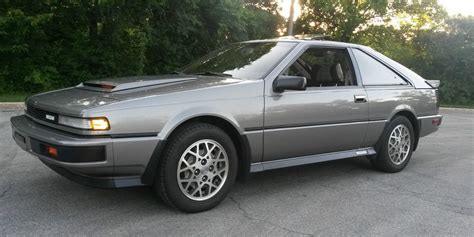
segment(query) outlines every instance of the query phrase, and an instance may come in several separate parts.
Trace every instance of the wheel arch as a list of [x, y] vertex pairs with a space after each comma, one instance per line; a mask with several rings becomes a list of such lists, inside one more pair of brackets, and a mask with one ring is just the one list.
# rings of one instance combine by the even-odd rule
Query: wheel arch
[[400, 110], [395, 111], [389, 120], [390, 121], [397, 116], [403, 116], [407, 118], [411, 123], [414, 131], [415, 141], [414, 146], [414, 150], [412, 151], [415, 151], [417, 147], [419, 138], [420, 136], [420, 125], [417, 118], [414, 110], [410, 107], [405, 107], [402, 109], [398, 109]]
[[219, 115], [213, 114], [201, 114], [197, 115], [184, 117], [180, 122], [175, 124], [171, 129], [168, 129], [166, 134], [163, 134], [162, 138], [156, 147], [153, 153], [142, 177], [142, 182], [149, 185], [153, 184], [156, 173], [159, 163], [159, 158], [165, 148], [166, 148], [167, 140], [180, 128], [194, 122], [207, 123], [218, 127], [228, 134], [235, 146], [238, 157], [238, 180], [244, 180], [248, 177], [250, 169], [251, 157], [250, 145], [247, 137], [239, 130], [237, 125], [232, 121]]

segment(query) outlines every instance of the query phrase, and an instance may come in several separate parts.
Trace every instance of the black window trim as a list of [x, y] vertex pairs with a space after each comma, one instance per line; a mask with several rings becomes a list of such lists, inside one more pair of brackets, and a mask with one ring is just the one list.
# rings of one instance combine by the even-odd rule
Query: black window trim
[[[257, 80], [265, 80], [272, 71], [278, 66], [280, 62], [286, 58], [286, 56], [287, 56], [297, 47], [298, 43], [296, 41], [293, 46], [291, 48], [286, 54], [285, 56], [284, 56], [278, 61], [260, 78]], [[283, 42], [287, 42], [294, 43], [291, 41], [276, 41], [276, 43]]]
[[282, 75], [282, 73], [289, 69], [294, 62], [305, 52], [310, 48], [330, 49], [339, 50], [345, 50], [348, 58], [352, 67], [353, 75], [357, 85], [341, 86], [335, 86], [313, 87], [307, 87], [307, 90], [298, 92], [294, 91], [291, 92], [303, 93], [308, 91], [323, 90], [338, 90], [343, 89], [345, 90], [350, 89], [361, 88], [363, 87], [362, 82], [356, 72], [355, 63], [354, 65], [355, 58], [352, 54], [349, 47], [343, 46], [323, 45], [309, 44], [304, 45], [299, 51], [291, 60], [277, 75]]
[[351, 50], [358, 50], [375, 60], [400, 77], [400, 78], [406, 82], [406, 84], [364, 84], [363, 81], [362, 74], [360, 71], [359, 65], [358, 64], [357, 59], [354, 54], [354, 59], [355, 63], [357, 66], [357, 70], [360, 76], [361, 83], [363, 87], [386, 87], [384, 86], [393, 87], [398, 86], [402, 87], [411, 86], [409, 87], [414, 87], [414, 85], [412, 81], [407, 78], [407, 77], [390, 65], [378, 57], [366, 51], [362, 48], [356, 47], [351, 47]]

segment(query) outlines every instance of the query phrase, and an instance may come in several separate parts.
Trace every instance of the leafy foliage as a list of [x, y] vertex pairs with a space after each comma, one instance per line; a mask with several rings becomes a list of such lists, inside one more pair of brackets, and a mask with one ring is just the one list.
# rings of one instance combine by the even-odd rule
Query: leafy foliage
[[354, 32], [360, 27], [364, 26], [372, 19], [378, 16], [383, 16], [386, 12], [388, 4], [388, 0], [341, 0], [337, 1], [325, 0], [300, 0], [300, 2], [303, 7], [301, 16], [296, 23], [296, 30], [305, 33], [314, 33], [327, 34], [338, 40], [348, 42], [352, 40]]
[[470, 105], [474, 104], [474, 58], [472, 57], [474, 54], [474, 17], [467, 17], [463, 18], [453, 18], [446, 21], [446, 31], [434, 32], [425, 31], [420, 33], [414, 41], [415, 48], [426, 53], [417, 55], [416, 60], [412, 64], [414, 68], [427, 78], [435, 80], [441, 80], [442, 82], [440, 89], [440, 93], [443, 103], [451, 104]]
[[369, 46], [409, 67], [427, 79], [437, 80], [441, 81], [440, 93], [442, 102], [449, 104], [474, 105], [474, 59], [469, 55], [474, 55], [474, 44], [473, 37], [474, 21], [473, 17], [465, 17], [449, 18], [443, 8], [434, 0], [407, 1], [403, 0], [392, 1], [380, 0], [299, 0], [303, 7], [302, 15], [296, 22], [297, 33], [317, 33], [331, 36], [333, 40], [358, 43]]
[[130, 75], [151, 74], [168, 72], [222, 45], [243, 40], [275, 37], [278, 29], [283, 23], [282, 17], [277, 14], [275, 2], [254, 0], [249, 1], [233, 0], [145, 0], [141, 1], [127, 0], [40, 0], [36, 1], [4, 0], [0, 5], [0, 93], [27, 92], [35, 92], [70, 86], [89, 79]]
[[[0, 94], [18, 94], [31, 93], [75, 85], [81, 81], [98, 78], [133, 75], [167, 73], [216, 48], [234, 42], [251, 39], [271, 38], [284, 28], [284, 20], [277, 12], [279, 0], [61, 0], [2, 0], [0, 4]], [[474, 17], [460, 17], [450, 18], [436, 0], [299, 0], [302, 7], [302, 14], [295, 24], [295, 33], [318, 33], [328, 35], [334, 40], [359, 43], [369, 46], [404, 64], [429, 79], [441, 80], [441, 89], [442, 102], [453, 104], [474, 104], [474, 50], [473, 35]]]

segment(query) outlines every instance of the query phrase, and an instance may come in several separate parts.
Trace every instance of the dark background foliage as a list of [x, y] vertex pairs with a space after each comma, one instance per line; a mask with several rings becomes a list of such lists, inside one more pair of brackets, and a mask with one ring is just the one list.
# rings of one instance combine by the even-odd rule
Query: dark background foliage
[[[278, 0], [64, 0], [3, 0], [0, 4], [0, 94], [27, 94], [74, 85], [89, 79], [121, 76], [164, 73], [173, 71], [212, 50], [229, 43], [245, 40], [277, 37], [285, 28], [284, 18], [278, 15]], [[474, 105], [474, 46], [473, 39], [474, 17], [458, 17], [450, 18], [436, 0], [407, 1], [367, 0], [300, 0], [302, 13], [295, 23], [295, 33], [316, 33], [328, 35], [334, 40], [359, 43], [368, 45], [413, 69], [427, 79], [442, 80], [441, 93], [443, 104]]]
[[17, 92], [37, 92], [76, 84], [82, 81], [94, 78], [147, 74], [155, 74], [169, 72], [197, 57], [227, 43], [258, 38], [270, 38], [276, 36], [278, 27], [282, 26], [283, 18], [275, 14], [276, 5], [266, 5], [265, 10], [256, 2], [246, 2], [227, 0], [186, 0], [138, 1], [134, 0], [112, 1], [95, 0], [81, 1], [70, 1], [49, 0], [27, 1], [16, 0], [3, 2], [0, 8], [0, 93]]

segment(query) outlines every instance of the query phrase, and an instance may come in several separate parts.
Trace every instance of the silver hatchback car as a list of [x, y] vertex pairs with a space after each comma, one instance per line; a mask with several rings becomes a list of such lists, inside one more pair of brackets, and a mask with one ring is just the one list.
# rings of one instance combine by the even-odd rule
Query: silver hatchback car
[[437, 90], [440, 81], [428, 81], [400, 64], [369, 48], [359, 45], [328, 41], [287, 39], [273, 39], [237, 43], [216, 51], [190, 64], [178, 72], [168, 75], [132, 77], [87, 81], [77, 86], [31, 96], [26, 100], [26, 114], [11, 118], [13, 137], [18, 145], [35, 156], [54, 171], [76, 182], [97, 187], [122, 187], [142, 185], [152, 185], [164, 202], [186, 212], [196, 212], [211, 209], [224, 199], [237, 177], [246, 178], [249, 173], [352, 157], [368, 157], [377, 169], [387, 172], [399, 172], [406, 166], [420, 138], [436, 131], [441, 123], [442, 117], [439, 113]]

